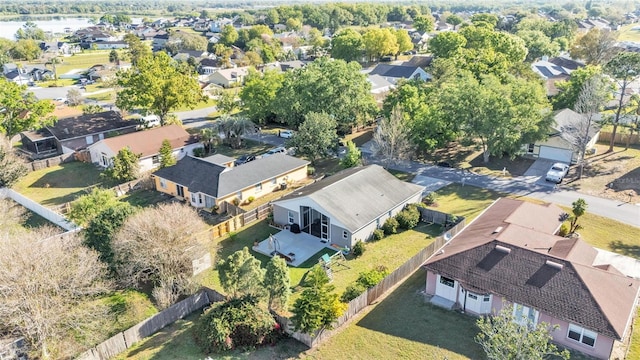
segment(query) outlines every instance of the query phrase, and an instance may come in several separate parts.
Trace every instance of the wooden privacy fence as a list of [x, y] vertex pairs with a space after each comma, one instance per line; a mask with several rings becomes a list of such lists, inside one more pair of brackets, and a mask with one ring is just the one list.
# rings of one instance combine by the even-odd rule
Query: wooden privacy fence
[[189, 315], [195, 311], [199, 310], [214, 302], [224, 301], [225, 297], [214, 290], [206, 288], [197, 293], [148, 318], [128, 329], [115, 335], [103, 342], [81, 354], [77, 359], [84, 360], [107, 360], [112, 358], [123, 352], [138, 342], [151, 335], [170, 324]]
[[441, 236], [437, 237], [435, 241], [423, 249], [386, 277], [379, 283], [375, 286], [367, 290], [362, 294], [349, 302], [347, 309], [343, 315], [337, 319], [333, 326], [333, 330], [323, 330], [311, 335], [294, 331], [294, 324], [290, 319], [278, 316], [276, 318], [280, 324], [290, 336], [299, 341], [312, 348], [317, 346], [334, 335], [338, 329], [350, 319], [359, 313], [365, 308], [376, 301], [383, 295], [393, 288], [400, 282], [413, 273], [430, 257], [451, 239], [456, 234], [464, 228], [465, 222], [462, 217], [460, 222], [447, 231]]
[[[640, 144], [640, 135], [636, 134], [631, 135], [625, 134], [618, 131], [615, 138], [615, 143], [618, 144], [624, 145], [627, 143], [627, 139], [629, 140], [629, 144]], [[610, 143], [612, 136], [612, 132], [605, 132], [601, 131], [598, 138], [598, 142]]]
[[235, 216], [230, 219], [216, 225], [212, 226], [211, 230], [212, 238], [214, 239], [222, 237], [228, 233], [236, 231], [245, 226], [255, 221], [264, 219], [268, 217], [272, 210], [271, 205], [265, 204], [258, 207]]
[[64, 154], [49, 158], [41, 160], [35, 160], [26, 164], [29, 171], [34, 171], [47, 168], [59, 165], [62, 163], [66, 163], [76, 161], [73, 153], [69, 154]]

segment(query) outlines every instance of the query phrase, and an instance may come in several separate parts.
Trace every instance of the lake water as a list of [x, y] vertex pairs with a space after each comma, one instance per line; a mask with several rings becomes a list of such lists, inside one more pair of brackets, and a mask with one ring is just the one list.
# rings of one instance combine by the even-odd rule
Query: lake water
[[[65, 28], [69, 28], [73, 31], [90, 26], [89, 18], [74, 18], [70, 17], [68, 18], [62, 18], [47, 20], [32, 20], [38, 27], [46, 32], [50, 32], [54, 34], [64, 34]], [[18, 29], [20, 29], [25, 24], [27, 20], [21, 21], [0, 21], [0, 37], [9, 38], [7, 39], [15, 40], [14, 36]]]
[[[18, 29], [19, 29], [25, 25], [26, 21], [30, 20], [47, 33], [50, 32], [53, 34], [64, 34], [65, 28], [69, 28], [72, 32], [79, 29], [87, 27], [92, 25], [89, 18], [75, 17], [59, 17], [46, 20], [34, 20], [27, 17], [23, 20], [15, 21], [14, 20], [8, 21], [0, 21], [0, 37], [7, 38], [13, 40], [15, 40], [14, 36]], [[143, 18], [132, 18], [132, 23], [140, 23]]]

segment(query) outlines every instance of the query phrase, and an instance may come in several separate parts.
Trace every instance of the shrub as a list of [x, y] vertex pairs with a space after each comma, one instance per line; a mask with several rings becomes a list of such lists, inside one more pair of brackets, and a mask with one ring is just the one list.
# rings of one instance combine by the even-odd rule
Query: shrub
[[193, 149], [193, 155], [196, 157], [202, 158], [206, 156], [206, 152], [204, 148], [197, 148]]
[[341, 296], [340, 300], [345, 303], [347, 303], [361, 295], [366, 289], [365, 287], [358, 283], [353, 283], [347, 286], [347, 287]]
[[405, 229], [411, 229], [418, 225], [420, 218], [420, 213], [416, 205], [412, 204], [408, 204], [406, 208], [396, 215], [396, 219], [398, 223], [400, 228]]
[[280, 328], [266, 308], [260, 305], [257, 298], [249, 297], [244, 297], [215, 304], [203, 315], [194, 330], [196, 342], [206, 353], [225, 351], [237, 348], [246, 348], [275, 342], [281, 333]]
[[307, 174], [310, 176], [315, 174], [315, 168], [310, 166], [308, 166], [307, 169]]
[[373, 239], [376, 240], [380, 240], [384, 238], [385, 234], [383, 230], [381, 229], [377, 229], [373, 231]]
[[423, 199], [423, 203], [428, 206], [436, 206], [437, 204], [436, 205], [437, 196], [435, 192], [430, 192], [430, 193], [426, 195]]
[[249, 204], [253, 202], [254, 200], [255, 202], [255, 198], [254, 196], [250, 196], [247, 200], [247, 201]]
[[357, 257], [362, 256], [366, 249], [365, 247], [365, 243], [359, 240], [358, 240], [353, 247], [352, 252], [354, 257]]
[[569, 233], [570, 228], [569, 224], [565, 222], [566, 223], [562, 223], [558, 233], [559, 236], [566, 237]]
[[392, 217], [393, 218], [388, 218], [385, 222], [382, 227], [382, 229], [386, 235], [396, 234], [398, 229], [399, 225], [398, 221], [394, 218]]
[[232, 201], [233, 205], [238, 206], [240, 203], [240, 199], [238, 198], [234, 198]]
[[381, 265], [372, 270], [365, 272], [360, 273], [356, 283], [366, 288], [372, 288], [385, 278], [389, 273], [388, 269], [385, 266]]

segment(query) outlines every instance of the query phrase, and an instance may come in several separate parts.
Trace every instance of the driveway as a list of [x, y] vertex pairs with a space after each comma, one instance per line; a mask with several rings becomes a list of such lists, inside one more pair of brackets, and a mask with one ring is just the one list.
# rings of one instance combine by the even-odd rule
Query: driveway
[[548, 182], [545, 179], [547, 172], [550, 168], [556, 161], [547, 159], [543, 159], [539, 158], [534, 162], [524, 174], [521, 178], [523, 182], [524, 181], [530, 183], [544, 186], [553, 187], [556, 185], [554, 183]]

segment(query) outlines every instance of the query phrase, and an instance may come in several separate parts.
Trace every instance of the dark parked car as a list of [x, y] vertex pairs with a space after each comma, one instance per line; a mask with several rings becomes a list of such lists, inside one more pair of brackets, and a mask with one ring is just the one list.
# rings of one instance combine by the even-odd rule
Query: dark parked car
[[255, 155], [244, 155], [237, 159], [236, 158], [235, 164], [236, 166], [241, 165], [247, 163], [256, 159]]

